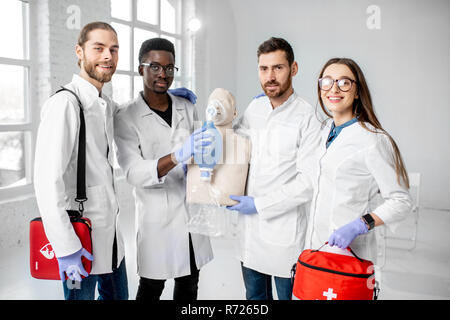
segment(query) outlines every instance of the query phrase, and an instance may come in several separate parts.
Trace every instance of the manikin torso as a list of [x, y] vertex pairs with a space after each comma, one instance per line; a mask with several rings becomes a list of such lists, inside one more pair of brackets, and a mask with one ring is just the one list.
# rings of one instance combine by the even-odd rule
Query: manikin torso
[[225, 89], [217, 88], [211, 94], [208, 100], [208, 104], [207, 113], [209, 108], [216, 108], [217, 114], [211, 119], [222, 136], [222, 150], [221, 159], [214, 168], [210, 181], [203, 181], [200, 177], [200, 167], [196, 164], [189, 164], [187, 174], [186, 200], [188, 204], [211, 204], [224, 206], [233, 205], [238, 202], [230, 199], [228, 195], [244, 195], [248, 171], [250, 155], [250, 140], [242, 136], [236, 134], [232, 128], [232, 121], [237, 116], [234, 97]]

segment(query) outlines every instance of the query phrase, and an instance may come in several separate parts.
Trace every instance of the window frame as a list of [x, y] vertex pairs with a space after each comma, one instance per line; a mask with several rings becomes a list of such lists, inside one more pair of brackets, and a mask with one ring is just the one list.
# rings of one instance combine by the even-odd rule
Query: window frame
[[[135, 89], [134, 81], [134, 77], [139, 76], [137, 69], [138, 66], [137, 59], [138, 52], [134, 52], [134, 28], [137, 28], [155, 33], [159, 36], [166, 36], [174, 38], [179, 41], [179, 49], [181, 49], [181, 55], [177, 55], [177, 61], [176, 65], [185, 65], [186, 56], [184, 48], [185, 36], [183, 28], [184, 24], [183, 17], [184, 8], [182, 0], [178, 0], [178, 8], [176, 8], [176, 20], [180, 21], [176, 28], [176, 33], [172, 33], [162, 30], [161, 29], [161, 0], [157, 0], [158, 5], [157, 16], [158, 24], [151, 24], [137, 19], [137, 0], [130, 0], [131, 10], [131, 16], [130, 21], [125, 20], [111, 16], [111, 23], [121, 24], [129, 27], [130, 50], [129, 63], [130, 66], [128, 70], [117, 69], [115, 74], [129, 76], [130, 95], [128, 99], [135, 99], [134, 93]], [[187, 68], [180, 67], [180, 73], [174, 77], [174, 81], [180, 82], [182, 86], [186, 86], [191, 77], [188, 77], [186, 72]]]

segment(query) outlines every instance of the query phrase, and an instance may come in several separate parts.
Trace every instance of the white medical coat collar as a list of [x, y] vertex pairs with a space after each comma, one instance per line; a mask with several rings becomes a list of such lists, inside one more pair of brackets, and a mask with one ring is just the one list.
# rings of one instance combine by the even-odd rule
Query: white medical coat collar
[[294, 101], [298, 96], [295, 91], [294, 89], [293, 92], [288, 98], [288, 99], [279, 106], [274, 109], [273, 109], [271, 104], [270, 99], [268, 100], [271, 107], [273, 113], [278, 112], [286, 108]]
[[[181, 112], [184, 108], [184, 106], [178, 102], [176, 98], [171, 93], [167, 92], [170, 97], [172, 101], [172, 128], [176, 128], [179, 122], [184, 118]], [[170, 126], [163, 120], [152, 110], [150, 108], [146, 102], [143, 97], [143, 91], [140, 91], [136, 100], [137, 104], [140, 110], [139, 113], [142, 117], [155, 114], [157, 118], [161, 120], [161, 124], [168, 127]]]
[[77, 74], [74, 74], [72, 79], [72, 83], [78, 88], [79, 92], [79, 97], [83, 105], [83, 108], [86, 109], [90, 108], [93, 104], [93, 102], [99, 99], [99, 98], [103, 100], [104, 99], [100, 96], [99, 92], [95, 86]]

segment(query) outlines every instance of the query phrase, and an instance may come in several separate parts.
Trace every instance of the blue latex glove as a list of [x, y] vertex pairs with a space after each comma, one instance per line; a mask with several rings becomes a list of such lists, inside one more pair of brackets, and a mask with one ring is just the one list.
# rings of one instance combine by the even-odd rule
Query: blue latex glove
[[210, 145], [213, 141], [213, 136], [206, 132], [206, 127], [202, 127], [191, 134], [186, 140], [182, 147], [174, 152], [176, 160], [180, 163], [184, 162], [188, 160], [196, 153], [205, 153], [210, 151], [202, 147]]
[[172, 94], [176, 96], [182, 97], [188, 100], [193, 104], [195, 104], [197, 99], [197, 96], [190, 90], [184, 87], [180, 87], [182, 88], [169, 89], [168, 91]]
[[82, 281], [81, 274], [85, 277], [89, 275], [84, 268], [81, 260], [82, 256], [91, 261], [93, 261], [93, 256], [86, 250], [83, 248], [78, 251], [70, 255], [58, 258], [57, 259], [59, 267], [60, 278], [64, 281], [65, 277], [64, 273], [66, 273], [69, 279], [81, 282]]
[[331, 246], [335, 245], [342, 249], [346, 249], [357, 236], [367, 233], [368, 231], [367, 225], [359, 218], [358, 218], [334, 231], [330, 236], [327, 243]]
[[244, 214], [252, 214], [257, 213], [257, 211], [254, 202], [254, 198], [249, 196], [238, 196], [230, 195], [229, 198], [236, 201], [239, 201], [239, 203], [235, 205], [231, 206], [227, 206], [227, 209], [232, 210], [236, 210]]
[[182, 166], [182, 168], [184, 172], [184, 176], [186, 177], [187, 176], [187, 172], [188, 168], [187, 170], [187, 164], [183, 163]]

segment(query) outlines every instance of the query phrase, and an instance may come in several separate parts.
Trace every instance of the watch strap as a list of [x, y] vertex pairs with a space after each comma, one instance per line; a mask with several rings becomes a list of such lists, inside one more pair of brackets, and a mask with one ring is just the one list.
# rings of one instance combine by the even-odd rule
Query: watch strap
[[368, 230], [372, 230], [375, 226], [375, 221], [371, 214], [366, 214], [362, 216], [363, 221], [365, 222], [368, 227]]

